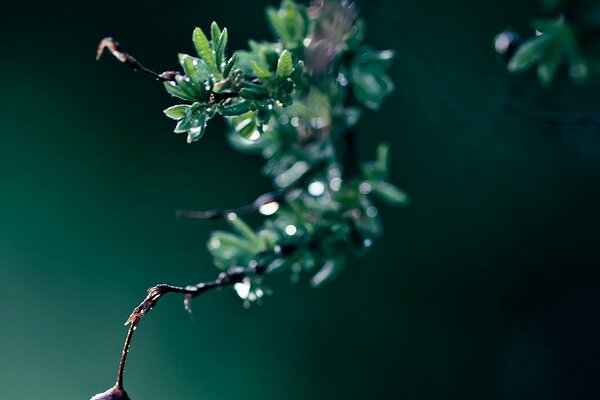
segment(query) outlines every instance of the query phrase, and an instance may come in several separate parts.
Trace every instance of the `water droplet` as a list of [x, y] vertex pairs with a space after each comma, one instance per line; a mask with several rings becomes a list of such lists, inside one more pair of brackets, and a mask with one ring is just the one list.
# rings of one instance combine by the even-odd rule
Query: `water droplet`
[[279, 123], [282, 125], [287, 125], [289, 122], [289, 117], [286, 115], [281, 115], [279, 118]]
[[375, 207], [371, 206], [372, 207], [368, 207], [366, 211], [367, 216], [373, 218], [377, 216], [378, 212], [378, 211]]
[[319, 181], [314, 181], [308, 185], [308, 191], [311, 195], [316, 197], [319, 196], [323, 194], [325, 190], [325, 186], [323, 182]]
[[359, 190], [362, 194], [366, 194], [370, 193], [372, 189], [370, 184], [367, 182], [362, 182], [359, 186]]
[[245, 282], [237, 283], [234, 285], [234, 289], [237, 293], [239, 297], [243, 299], [247, 299], [249, 295], [251, 286], [250, 282], [246, 281]]
[[334, 191], [339, 191], [341, 188], [343, 182], [342, 179], [338, 178], [335, 178], [330, 181], [330, 188]]
[[275, 202], [270, 202], [264, 204], [259, 207], [259, 211], [262, 215], [269, 216], [274, 214], [279, 208], [279, 203]]
[[285, 227], [285, 231], [286, 235], [291, 236], [295, 235], [297, 231], [297, 230], [296, 226], [292, 225], [288, 225]]

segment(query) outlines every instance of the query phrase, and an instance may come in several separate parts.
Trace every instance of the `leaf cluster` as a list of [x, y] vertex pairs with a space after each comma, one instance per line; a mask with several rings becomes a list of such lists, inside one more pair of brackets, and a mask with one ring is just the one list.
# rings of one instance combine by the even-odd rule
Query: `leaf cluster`
[[[365, 25], [350, 2], [326, 1], [320, 6], [306, 7], [292, 1], [284, 0], [278, 8], [268, 7], [266, 11], [268, 22], [276, 38], [271, 42], [249, 41], [249, 49], [227, 54], [228, 31], [213, 23], [210, 30], [210, 38], [199, 28], [194, 29], [193, 42], [198, 56], [180, 54], [179, 59], [182, 71], [164, 85], [168, 93], [187, 102], [171, 106], [163, 112], [177, 122], [175, 132], [187, 133], [189, 143], [202, 137], [208, 121], [219, 113], [231, 126], [227, 137], [232, 146], [241, 151], [261, 154], [267, 161], [262, 170], [282, 195], [278, 200], [262, 204], [259, 211], [265, 216], [263, 223], [254, 230], [233, 212], [226, 219], [233, 231], [214, 231], [207, 244], [216, 266], [223, 270], [236, 266], [262, 265], [268, 273], [287, 271], [295, 281], [305, 271], [312, 275], [311, 284], [316, 287], [331, 281], [343, 268], [348, 254], [363, 254], [383, 230], [373, 198], [377, 198], [390, 204], [408, 204], [408, 197], [405, 192], [389, 183], [389, 148], [384, 143], [378, 147], [375, 161], [360, 163], [355, 145], [356, 127], [364, 108], [377, 111], [395, 86], [386, 72], [395, 56], [392, 50], [376, 51], [362, 44]], [[248, 303], [258, 300], [269, 291], [262, 284], [262, 276], [236, 284], [236, 292]]]
[[586, 80], [592, 75], [598, 73], [600, 64], [597, 53], [594, 49], [598, 44], [598, 28], [600, 28], [600, 0], [542, 0], [542, 7], [548, 12], [558, 16], [534, 19], [531, 26], [535, 31], [535, 35], [519, 43], [509, 61], [507, 67], [510, 72], [519, 72], [532, 68], [536, 68], [538, 79], [544, 87], [550, 86], [561, 66], [565, 66], [570, 79], [576, 82], [582, 82]]

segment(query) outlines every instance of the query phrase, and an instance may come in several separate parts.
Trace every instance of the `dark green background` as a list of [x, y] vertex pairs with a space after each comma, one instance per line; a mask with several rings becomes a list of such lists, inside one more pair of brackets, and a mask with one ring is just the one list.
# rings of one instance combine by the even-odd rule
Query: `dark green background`
[[[396, 48], [399, 57], [390, 72], [398, 88], [379, 114], [369, 113], [360, 126], [360, 151], [369, 158], [380, 140], [391, 143], [393, 162], [392, 180], [410, 194], [414, 203], [407, 209], [381, 207], [387, 232], [366, 257], [352, 260], [344, 274], [330, 287], [317, 290], [279, 278], [273, 282], [274, 295], [263, 305], [246, 310], [230, 290], [209, 294], [195, 302], [192, 320], [183, 310], [179, 297], [166, 298], [138, 330], [126, 375], [126, 388], [134, 399], [589, 399], [600, 397], [598, 206], [600, 198], [600, 120], [597, 84], [575, 88], [560, 80], [550, 91], [542, 91], [532, 75], [509, 78], [490, 47], [494, 34], [509, 26], [528, 33], [527, 20], [537, 12], [537, 2], [507, 1], [404, 2], [383, 0], [365, 6], [370, 25], [368, 40], [375, 48]], [[0, 399], [86, 399], [114, 383], [116, 366], [126, 330], [121, 324], [149, 286], [163, 282], [183, 284], [211, 278], [216, 272], [204, 247], [208, 234], [223, 223], [175, 219], [174, 209], [236, 206], [271, 188], [258, 174], [262, 159], [233, 152], [224, 141], [224, 124], [214, 122], [201, 142], [189, 146], [160, 111], [172, 102], [159, 85], [108, 58], [94, 62], [96, 44], [106, 34], [118, 38], [126, 50], [157, 70], [176, 69], [176, 52], [190, 51], [193, 26], [207, 27], [213, 19], [230, 28], [231, 46], [244, 48], [247, 38], [268, 38], [261, 1], [185, 1], [171, 2], [4, 2], [1, 13], [0, 120]]]

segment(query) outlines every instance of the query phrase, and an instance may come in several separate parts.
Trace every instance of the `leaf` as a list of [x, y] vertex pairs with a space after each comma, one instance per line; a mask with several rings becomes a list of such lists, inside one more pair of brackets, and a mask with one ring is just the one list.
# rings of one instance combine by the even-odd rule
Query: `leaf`
[[265, 100], [269, 98], [269, 94], [267, 90], [263, 88], [258, 89], [256, 88], [244, 88], [240, 90], [239, 96], [242, 98], [250, 100]]
[[547, 53], [544, 59], [539, 63], [537, 71], [539, 79], [543, 87], [549, 87], [552, 82], [561, 59], [561, 51], [556, 45], [548, 49]]
[[223, 74], [225, 78], [229, 77], [230, 74], [237, 60], [237, 55], [238, 54], [234, 53], [227, 62], [224, 68], [223, 73]]
[[389, 171], [389, 145], [386, 143], [380, 143], [377, 148], [377, 164], [380, 171], [384, 179], [386, 179], [388, 175]]
[[225, 27], [219, 37], [217, 46], [215, 50], [216, 64], [220, 70], [223, 63], [225, 51], [228, 41], [228, 31]]
[[168, 108], [163, 111], [166, 116], [172, 119], [177, 120], [184, 118], [186, 111], [192, 106], [188, 105], [175, 105]]
[[256, 247], [256, 252], [264, 250], [265, 245], [263, 241], [260, 236], [253, 231], [246, 223], [235, 214], [231, 214], [227, 216], [227, 220], [232, 227], [241, 235], [245, 238]]
[[258, 78], [263, 79], [269, 79], [273, 76], [272, 74], [267, 68], [260, 64], [255, 61], [252, 62], [252, 67], [254, 72]]
[[211, 24], [211, 40], [213, 49], [216, 49], [218, 45], [219, 39], [220, 36], [222, 32], [215, 20]]
[[208, 66], [203, 59], [198, 58], [190, 56], [186, 54], [179, 54], [179, 61], [184, 70], [185, 75], [189, 77], [193, 82], [198, 83], [202, 83], [208, 80], [210, 74], [210, 70]]
[[394, 89], [394, 84], [383, 70], [373, 65], [363, 66], [358, 66], [352, 67], [350, 79], [352, 84], [353, 92], [358, 101], [368, 108], [375, 110], [379, 109], [383, 101]]
[[408, 205], [410, 201], [409, 196], [402, 190], [391, 184], [387, 182], [381, 181], [367, 181], [371, 188], [371, 192], [376, 195], [380, 198], [387, 203], [391, 205]]
[[286, 49], [284, 49], [281, 54], [278, 60], [276, 73], [277, 77], [282, 78], [286, 78], [291, 74], [292, 70], [292, 57], [290, 52]]
[[195, 99], [194, 97], [189, 94], [181, 88], [174, 82], [172, 81], [167, 81], [169, 82], [164, 82], [164, 86], [167, 92], [172, 95], [181, 99], [190, 101], [194, 101]]
[[391, 50], [385, 50], [381, 51], [366, 51], [356, 56], [353, 62], [363, 64], [375, 64], [383, 70], [387, 69], [391, 64], [395, 56], [395, 51]]
[[310, 281], [310, 285], [314, 288], [319, 288], [329, 283], [339, 276], [343, 269], [345, 265], [345, 259], [341, 257], [336, 258], [327, 260], [323, 265], [319, 271], [312, 277]]
[[221, 115], [226, 116], [234, 116], [243, 114], [248, 112], [251, 108], [252, 102], [250, 101], [243, 101], [232, 104], [224, 105], [220, 105], [218, 108]]
[[510, 60], [507, 67], [510, 72], [519, 72], [528, 68], [543, 58], [546, 50], [550, 44], [553, 37], [546, 34], [528, 40], [519, 46], [515, 53]]
[[216, 59], [212, 49], [211, 48], [210, 43], [201, 28], [196, 27], [193, 32], [193, 41], [195, 48], [197, 52], [200, 56], [206, 63], [212, 72], [220, 77], [221, 73], [216, 63]]

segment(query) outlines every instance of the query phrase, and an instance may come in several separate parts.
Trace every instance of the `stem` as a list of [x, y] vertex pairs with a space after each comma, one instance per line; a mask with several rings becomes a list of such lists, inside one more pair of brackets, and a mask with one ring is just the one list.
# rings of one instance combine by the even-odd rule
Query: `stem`
[[268, 203], [282, 201], [287, 193], [291, 188], [288, 189], [266, 193], [260, 196], [254, 201], [251, 203], [234, 208], [218, 210], [219, 209], [203, 211], [181, 210], [176, 210], [176, 216], [200, 219], [220, 219], [226, 217], [229, 213], [234, 213], [238, 215], [243, 215], [251, 213], [260, 209], [260, 207]]
[[123, 389], [123, 377], [124, 369], [132, 338], [134, 332], [138, 324], [131, 324], [128, 331], [124, 345], [120, 362], [119, 364], [117, 380], [115, 387], [121, 390]]
[[[162, 73], [158, 73], [146, 67], [139, 62], [132, 56], [121, 50], [120, 44], [111, 37], [103, 38], [98, 47], [96, 59], [98, 60], [107, 48], [115, 58], [128, 66], [135, 71], [141, 71], [161, 82], [170, 81], [174, 81], [176, 76], [181, 73], [177, 71], [166, 71]], [[230, 98], [239, 97], [239, 92], [213, 92], [211, 94], [211, 103], [219, 103]]]
[[144, 66], [140, 63], [132, 56], [127, 53], [122, 51], [118, 42], [111, 37], [107, 37], [102, 40], [98, 46], [96, 59], [98, 60], [107, 48], [117, 60], [127, 65], [135, 71], [139, 70], [147, 74], [160, 81], [173, 81], [178, 72], [174, 71], [167, 71], [160, 74]]
[[255, 265], [246, 268], [242, 267], [234, 267], [218, 275], [217, 279], [206, 282], [202, 282], [184, 287], [180, 287], [163, 284], [157, 285], [148, 289], [147, 295], [144, 299], [132, 312], [125, 324], [130, 324], [123, 348], [122, 355], [119, 363], [116, 386], [114, 387], [119, 390], [123, 390], [123, 378], [125, 366], [134, 331], [135, 331], [142, 317], [153, 308], [161, 297], [168, 293], [177, 293], [185, 295], [184, 305], [189, 309], [189, 300], [207, 291], [239, 283], [254, 275], [260, 275], [264, 273], [266, 269], [264, 266]]

